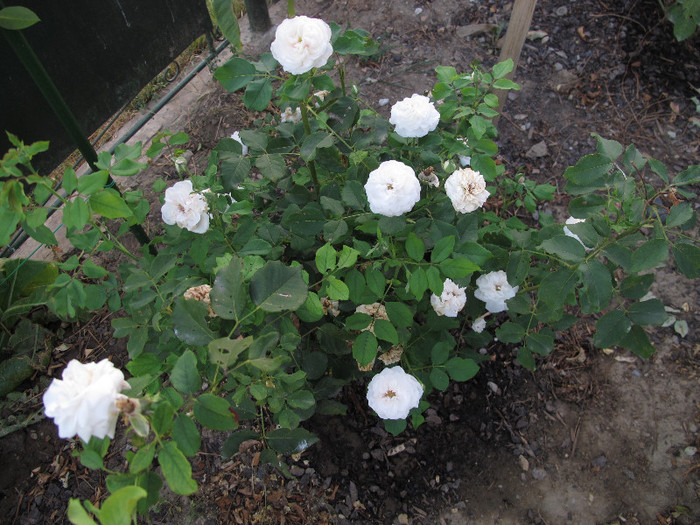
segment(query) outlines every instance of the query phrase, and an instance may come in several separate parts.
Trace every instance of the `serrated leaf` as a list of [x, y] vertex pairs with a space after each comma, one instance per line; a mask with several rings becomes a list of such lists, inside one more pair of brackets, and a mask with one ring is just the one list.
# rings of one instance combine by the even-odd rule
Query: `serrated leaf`
[[446, 372], [440, 368], [433, 368], [430, 373], [430, 381], [433, 386], [440, 391], [444, 391], [448, 388], [449, 384], [449, 378]]
[[215, 430], [235, 430], [238, 426], [230, 409], [230, 405], [228, 401], [212, 394], [203, 394], [195, 400], [193, 408], [195, 418], [205, 427]]
[[245, 106], [249, 109], [256, 111], [264, 111], [267, 107], [271, 100], [273, 92], [272, 83], [269, 77], [248, 82], [243, 99]]
[[234, 256], [229, 264], [218, 272], [210, 294], [212, 308], [217, 315], [224, 319], [233, 319], [238, 320], [244, 311], [248, 303], [248, 298], [243, 281], [243, 273], [244, 263], [243, 259]]
[[360, 366], [365, 366], [372, 362], [375, 358], [378, 350], [378, 345], [376, 337], [369, 331], [364, 331], [358, 335], [354, 342], [352, 351], [354, 359], [358, 362]]
[[389, 321], [382, 319], [376, 319], [374, 322], [374, 330], [375, 336], [379, 339], [390, 342], [394, 345], [398, 345], [398, 334], [396, 330], [393, 325]]
[[197, 367], [197, 358], [191, 350], [186, 350], [178, 359], [175, 364], [170, 375], [171, 382], [174, 388], [183, 394], [188, 395], [193, 395], [202, 389], [202, 382]]
[[594, 337], [594, 343], [597, 348], [606, 348], [620, 344], [622, 340], [626, 337], [631, 327], [631, 321], [621, 310], [612, 310], [600, 318], [596, 324], [596, 331]]
[[295, 310], [305, 302], [308, 292], [307, 286], [303, 279], [300, 267], [291, 268], [278, 261], [270, 261], [253, 275], [250, 284], [250, 293], [254, 303], [261, 307], [264, 311], [275, 312], [286, 310]]
[[668, 316], [665, 310], [663, 303], [657, 299], [651, 299], [634, 303], [629, 307], [627, 314], [630, 319], [635, 323], [641, 325], [662, 325]]
[[654, 353], [654, 348], [648, 336], [641, 326], [634, 324], [628, 333], [620, 343], [621, 346], [641, 357], [648, 360]]
[[133, 216], [133, 213], [120, 194], [115, 190], [111, 188], [106, 188], [96, 193], [92, 194], [88, 199], [89, 205], [93, 212], [109, 219], [126, 218]]
[[471, 359], [466, 359], [459, 357], [454, 357], [445, 363], [445, 368], [453, 380], [458, 381], [465, 381], [474, 377], [479, 372], [479, 366]]
[[269, 446], [279, 453], [288, 454], [300, 453], [318, 441], [318, 437], [307, 430], [302, 428], [294, 429], [279, 429], [268, 433], [266, 436]]
[[318, 270], [321, 274], [325, 274], [335, 269], [336, 267], [336, 252], [329, 242], [317, 249], [315, 256], [315, 263]]
[[192, 469], [190, 463], [178, 448], [175, 442], [169, 441], [164, 444], [158, 451], [158, 460], [163, 474], [170, 488], [174, 493], [182, 495], [189, 495], [197, 491], [197, 484], [192, 478]]
[[201, 438], [199, 430], [193, 420], [188, 416], [184, 414], [180, 414], [174, 421], [172, 429], [172, 435], [178, 446], [185, 456], [192, 457], [198, 452], [201, 445]]
[[[175, 303], [172, 315], [173, 330], [178, 339], [186, 343], [201, 346], [205, 346], [215, 338], [215, 334], [212, 332], [207, 323], [208, 314], [207, 305], [200, 301], [179, 298]], [[149, 288], [148, 292], [154, 293]]]
[[405, 242], [405, 246], [408, 256], [415, 261], [419, 262], [422, 261], [425, 253], [425, 246], [423, 241], [419, 238], [412, 232], [410, 232], [407, 237]]

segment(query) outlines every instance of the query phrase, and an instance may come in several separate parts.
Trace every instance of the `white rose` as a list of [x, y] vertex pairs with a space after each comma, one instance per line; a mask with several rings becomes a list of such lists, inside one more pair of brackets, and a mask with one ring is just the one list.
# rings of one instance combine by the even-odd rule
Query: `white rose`
[[489, 312], [496, 313], [504, 311], [508, 309], [506, 303], [507, 300], [515, 297], [519, 287], [513, 287], [507, 282], [507, 273], [501, 270], [482, 275], [476, 280], [477, 289], [474, 294], [476, 298], [486, 302], [486, 308]]
[[444, 282], [442, 294], [438, 297], [435, 293], [431, 295], [431, 304], [436, 313], [441, 316], [453, 317], [457, 317], [458, 313], [465, 307], [467, 298], [465, 291], [466, 288], [461, 288], [450, 279], [448, 277]]
[[282, 123], [287, 122], [296, 123], [301, 122], [302, 116], [301, 109], [297, 107], [295, 111], [292, 110], [291, 107], [286, 107], [284, 112], [280, 114], [280, 119]]
[[58, 428], [59, 438], [71, 438], [77, 434], [83, 441], [88, 442], [91, 436], [102, 438], [106, 436], [113, 439], [119, 412], [116, 401], [127, 398], [120, 394], [121, 390], [129, 388], [129, 384], [124, 380], [124, 375], [109, 360], [105, 359], [99, 362], [83, 364], [76, 360], [70, 361], [62, 374], [62, 380], [54, 379], [44, 394], [43, 399], [46, 417], [53, 418]]
[[393, 160], [389, 160], [381, 163], [379, 167], [370, 173], [365, 188], [371, 211], [388, 217], [399, 216], [410, 211], [420, 199], [420, 183], [412, 168], [401, 162]]
[[176, 224], [180, 227], [195, 233], [204, 233], [208, 230], [209, 224], [208, 204], [202, 193], [194, 193], [191, 181], [187, 180], [178, 182], [171, 187], [166, 189], [164, 203], [161, 209], [162, 218], [165, 223], [171, 225]]
[[[577, 234], [574, 234], [568, 227], [564, 226], [563, 231], [565, 235], [571, 237], [575, 239], [583, 246], [586, 251], [592, 250], [586, 246]], [[565, 224], [569, 225], [578, 223], [585, 222], [585, 219], [578, 219], [571, 216], [565, 221]]]
[[445, 189], [446, 193], [450, 199], [455, 210], [461, 213], [469, 213], [474, 211], [483, 205], [490, 195], [486, 188], [485, 180], [481, 174], [469, 168], [464, 168], [454, 171], [445, 182]]
[[298, 16], [293, 18], [284, 20], [276, 29], [275, 38], [271, 45], [270, 49], [273, 56], [280, 64], [284, 70], [292, 74], [302, 74], [316, 67], [324, 66], [333, 52], [331, 41], [331, 29], [323, 20], [302, 16]]
[[406, 138], [415, 137], [423, 137], [436, 128], [440, 119], [440, 114], [435, 108], [434, 104], [425, 96], [417, 94], [413, 94], [410, 98], [406, 98], [394, 104], [391, 109], [391, 116], [389, 122], [395, 126], [395, 132], [399, 135]]
[[473, 322], [471, 327], [474, 332], [478, 333], [482, 333], [483, 331], [486, 327], [486, 321], [484, 317], [479, 317]]
[[405, 419], [412, 408], [418, 407], [423, 393], [423, 387], [414, 376], [407, 374], [400, 366], [386, 368], [373, 377], [369, 384], [367, 394], [368, 405], [383, 419]]
[[235, 131], [230, 137], [232, 139], [236, 141], [241, 144], [242, 150], [242, 155], [247, 155], [249, 150], [248, 146], [243, 143], [239, 131]]

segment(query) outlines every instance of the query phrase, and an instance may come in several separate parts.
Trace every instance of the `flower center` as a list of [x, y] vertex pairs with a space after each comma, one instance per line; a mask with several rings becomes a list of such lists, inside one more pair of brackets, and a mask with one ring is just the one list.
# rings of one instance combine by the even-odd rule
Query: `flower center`
[[396, 397], [398, 395], [392, 390], [387, 390], [387, 392], [383, 394], [383, 397], [391, 399], [392, 398]]
[[394, 189], [392, 184], [387, 184], [387, 189], [391, 191], [392, 190]]
[[496, 284], [495, 286], [495, 290], [497, 291], [501, 291], [501, 286], [500, 284]]

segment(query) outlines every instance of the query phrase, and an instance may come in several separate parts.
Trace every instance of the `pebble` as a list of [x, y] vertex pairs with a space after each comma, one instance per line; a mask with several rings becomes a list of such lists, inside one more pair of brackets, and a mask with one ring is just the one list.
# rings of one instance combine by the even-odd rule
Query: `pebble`
[[628, 469], [622, 469], [622, 473], [628, 478], [634, 481], [636, 478], [636, 476], [633, 471], [632, 471]]
[[546, 478], [547, 477], [547, 473], [544, 469], [534, 468], [532, 470], [532, 475], [534, 479], [538, 480], [542, 480]]
[[497, 395], [501, 395], [501, 389], [493, 382], [489, 381], [488, 383], [487, 381], [487, 385], [491, 391]]
[[595, 468], [601, 469], [601, 468], [605, 467], [607, 463], [607, 459], [605, 455], [604, 454], [593, 460], [591, 464]]
[[305, 472], [305, 469], [302, 468], [296, 465], [294, 465], [290, 468], [290, 472], [293, 476], [298, 477], [302, 476]]
[[555, 11], [555, 15], [558, 16], [562, 17], [567, 15], [568, 14], [568, 10], [567, 6], [560, 6], [562, 7], [558, 7]]
[[691, 457], [695, 455], [697, 452], [697, 447], [693, 446], [689, 446], [684, 449], [684, 454]]
[[381, 107], [386, 106], [389, 102], [390, 100], [387, 98], [381, 98], [383, 99], [379, 99], [378, 104]]

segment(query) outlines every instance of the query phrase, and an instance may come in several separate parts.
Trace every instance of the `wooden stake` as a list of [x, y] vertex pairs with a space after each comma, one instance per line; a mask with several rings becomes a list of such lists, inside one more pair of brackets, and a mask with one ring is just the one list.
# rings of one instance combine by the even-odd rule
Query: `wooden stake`
[[[506, 78], [512, 79], [516, 71], [524, 42], [531, 24], [532, 18], [536, 4], [536, 0], [515, 0], [513, 9], [506, 34], [504, 44], [499, 58], [499, 62], [505, 61], [509, 58], [512, 59], [514, 64], [513, 71], [506, 76]], [[502, 112], [508, 91], [503, 90], [498, 91], [499, 106]], [[494, 125], [498, 125], [498, 116], [494, 120]]]

